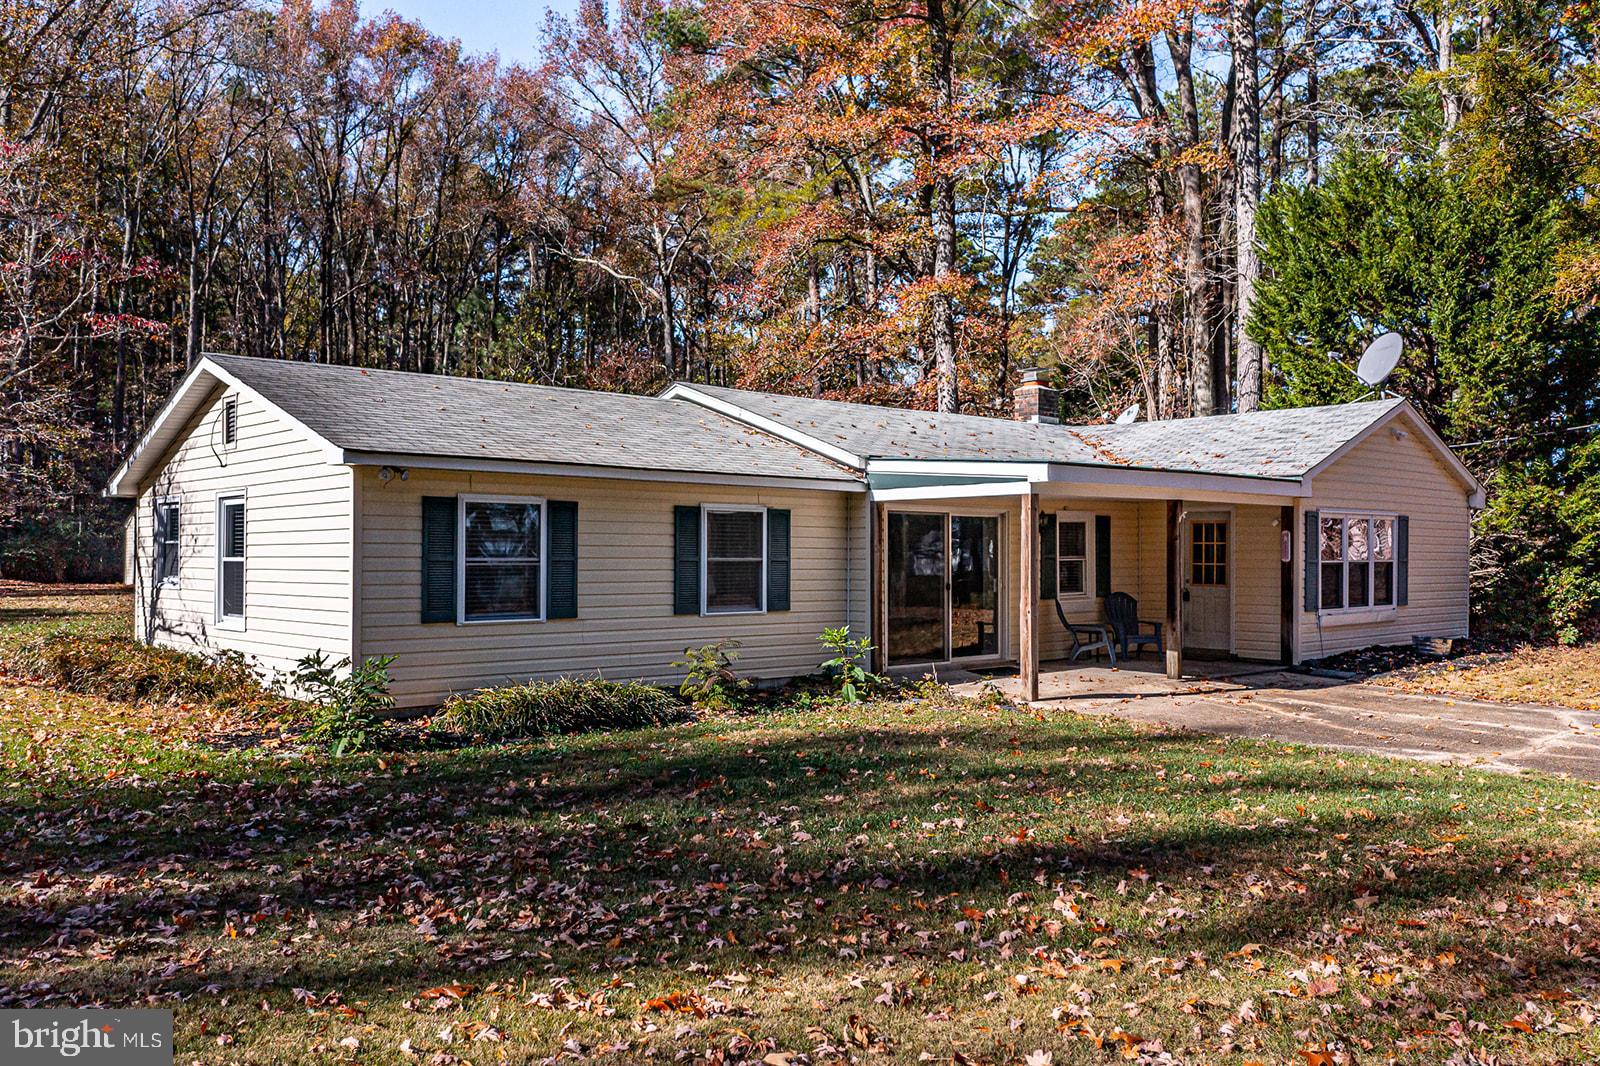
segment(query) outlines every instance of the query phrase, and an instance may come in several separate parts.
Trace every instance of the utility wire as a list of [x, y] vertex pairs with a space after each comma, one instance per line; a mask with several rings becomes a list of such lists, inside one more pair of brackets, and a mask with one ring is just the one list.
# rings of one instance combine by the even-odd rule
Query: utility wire
[[1600, 422], [1595, 422], [1582, 425], [1530, 432], [1516, 435], [1461, 443], [1450, 445], [1454, 448], [1467, 448], [1492, 444], [1507, 443], [1526, 439], [1532, 437], [1538, 437], [1600, 428]]

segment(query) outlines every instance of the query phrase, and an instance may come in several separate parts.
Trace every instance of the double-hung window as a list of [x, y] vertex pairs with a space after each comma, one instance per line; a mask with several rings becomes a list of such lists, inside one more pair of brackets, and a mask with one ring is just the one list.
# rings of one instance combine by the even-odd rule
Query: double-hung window
[[246, 599], [246, 501], [244, 496], [224, 496], [218, 500], [217, 519], [217, 581], [216, 614], [219, 624], [242, 626], [245, 617]]
[[703, 579], [703, 613], [759, 613], [765, 611], [767, 520], [766, 508], [755, 506], [726, 506], [706, 505], [702, 509]]
[[1063, 514], [1057, 520], [1057, 540], [1058, 596], [1062, 598], [1086, 596], [1090, 594], [1088, 561], [1090, 549], [1089, 540], [1090, 521], [1086, 516], [1075, 516]]
[[157, 500], [154, 510], [154, 542], [153, 546], [154, 582], [157, 586], [175, 586], [179, 581], [180, 551], [181, 505], [177, 500]]
[[457, 587], [461, 590], [458, 617], [463, 621], [542, 620], [544, 613], [544, 589], [545, 529], [543, 500], [517, 497], [484, 497], [464, 496], [460, 498], [461, 549]]
[[1322, 512], [1319, 523], [1320, 607], [1323, 612], [1388, 607], [1395, 605], [1395, 520], [1394, 516], [1337, 514]]

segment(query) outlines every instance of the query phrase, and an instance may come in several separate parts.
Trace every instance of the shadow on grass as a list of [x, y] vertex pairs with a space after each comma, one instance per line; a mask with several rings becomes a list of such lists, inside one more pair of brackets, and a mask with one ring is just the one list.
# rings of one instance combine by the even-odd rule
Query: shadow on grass
[[[1089, 952], [1106, 932], [1169, 957], [1221, 957], [1247, 941], [1304, 945], [1347, 922], [1380, 939], [1400, 914], [1414, 916], [1505, 891], [1507, 858], [1495, 847], [1423, 848], [1403, 841], [1439, 836], [1455, 819], [1444, 797], [1408, 809], [1393, 786], [1412, 781], [1416, 767], [1373, 768], [1357, 759], [1315, 768], [1224, 754], [1217, 740], [1180, 733], [1134, 733], [1088, 726], [1077, 732], [1005, 716], [933, 728], [877, 723], [805, 733], [789, 722], [766, 734], [714, 724], [504, 748], [404, 753], [342, 766], [230, 762], [148, 783], [31, 782], [13, 790], [0, 815], [0, 879], [14, 884], [0, 909], [0, 952], [49, 973], [49, 992], [0, 991], [0, 1007], [38, 999], [129, 1003], [151, 994], [334, 984], [349, 998], [473, 971], [485, 979], [634, 967], [671, 970], [705, 955], [712, 940], [732, 963], [838, 965], [843, 950], [939, 962], [953, 951], [991, 952], [1001, 929], [1018, 930], [1017, 953], [1036, 944]], [[1096, 912], [1118, 913], [1127, 892], [1206, 911], [1152, 930], [1095, 926]], [[342, 962], [282, 948], [308, 915], [366, 954]], [[1042, 930], [1060, 883], [1085, 892], [1086, 920], [1051, 937]], [[1522, 953], [1549, 980], [1565, 980], [1581, 964], [1550, 940]], [[1497, 988], [1516, 978], [1486, 953], [1465, 962], [1459, 972]], [[215, 951], [182, 966], [171, 961], [185, 942]], [[243, 927], [252, 937], [216, 945], [223, 929]], [[971, 932], [956, 931], [967, 907], [979, 914]], [[1384, 884], [1383, 863], [1401, 865], [1405, 876]], [[1321, 825], [1296, 814], [1296, 804], [1316, 806]]]

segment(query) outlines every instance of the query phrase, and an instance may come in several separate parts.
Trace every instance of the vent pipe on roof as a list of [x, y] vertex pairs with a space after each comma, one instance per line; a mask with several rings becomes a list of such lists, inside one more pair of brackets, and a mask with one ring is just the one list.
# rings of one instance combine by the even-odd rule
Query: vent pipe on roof
[[1036, 368], [1023, 371], [1022, 379], [1014, 394], [1014, 417], [1020, 421], [1048, 424], [1060, 424], [1061, 393], [1047, 384], [1048, 371]]

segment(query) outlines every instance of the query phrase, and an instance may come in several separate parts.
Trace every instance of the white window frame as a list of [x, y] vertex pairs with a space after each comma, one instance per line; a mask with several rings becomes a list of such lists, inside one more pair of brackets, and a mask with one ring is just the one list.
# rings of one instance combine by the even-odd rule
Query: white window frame
[[[548, 510], [545, 497], [510, 495], [463, 494], [457, 497], [456, 535], [458, 548], [456, 560], [456, 621], [458, 625], [487, 625], [511, 623], [516, 624], [545, 621], [547, 614], [548, 580]], [[539, 589], [537, 614], [486, 618], [468, 618], [466, 614], [466, 588], [467, 550], [466, 517], [468, 505], [475, 503], [499, 503], [535, 505], [539, 508]]]
[[161, 526], [160, 512], [167, 507], [177, 507], [179, 514], [179, 541], [177, 547], [177, 556], [173, 573], [154, 580], [154, 587], [160, 589], [179, 589], [182, 569], [182, 558], [181, 535], [183, 520], [182, 497], [168, 495], [155, 498], [155, 512], [152, 516], [152, 541], [154, 558], [152, 562], [151, 574], [154, 579], [159, 571], [162, 551], [162, 543], [159, 537]]
[[[1396, 616], [1399, 580], [1399, 517], [1398, 513], [1324, 509], [1318, 512], [1318, 533], [1316, 547], [1318, 571], [1318, 617], [1333, 622], [1362, 622], [1386, 619]], [[1340, 549], [1341, 599], [1348, 600], [1349, 540], [1349, 522], [1388, 520], [1391, 524], [1390, 560], [1379, 560], [1371, 556], [1377, 540], [1369, 528], [1369, 549], [1367, 581], [1367, 604], [1330, 608], [1321, 606], [1324, 586], [1322, 566], [1334, 564], [1334, 560], [1324, 560], [1321, 555], [1322, 541], [1321, 523], [1330, 519], [1340, 519]], [[1390, 603], [1376, 605], [1376, 562], [1387, 561], [1391, 564]]]
[[[230, 449], [237, 445], [239, 434], [239, 417], [240, 409], [239, 398], [237, 394], [232, 394], [224, 397], [220, 406], [218, 428], [222, 447]], [[233, 413], [233, 420], [234, 430], [231, 440], [228, 431], [228, 415], [230, 408]]]
[[[1075, 511], [1058, 511], [1056, 515], [1056, 571], [1057, 599], [1065, 602], [1092, 601], [1096, 594], [1096, 578], [1094, 562], [1096, 558], [1095, 529], [1095, 518], [1092, 513]], [[1065, 592], [1060, 577], [1061, 562], [1063, 557], [1061, 550], [1062, 527], [1069, 522], [1082, 523], [1084, 527], [1083, 592]]]
[[[767, 506], [758, 504], [703, 503], [700, 508], [700, 615], [719, 617], [743, 615], [763, 615], [767, 613], [768, 603], [767, 593], [769, 560], [768, 555], [768, 529]], [[757, 513], [761, 515], [759, 539], [761, 551], [761, 568], [758, 586], [759, 608], [715, 609], [708, 607], [709, 531], [709, 518], [712, 513]]]
[[[250, 510], [246, 491], [220, 493], [217, 498], [214, 519], [214, 544], [215, 568], [214, 611], [215, 623], [220, 629], [244, 630], [247, 624], [248, 608], [248, 561], [251, 538], [250, 529]], [[236, 557], [224, 555], [225, 529], [224, 517], [226, 508], [235, 502], [244, 509], [245, 527], [245, 554]], [[242, 593], [245, 604], [238, 615], [225, 615], [223, 606], [224, 584], [224, 562], [239, 561], [243, 570]]]

